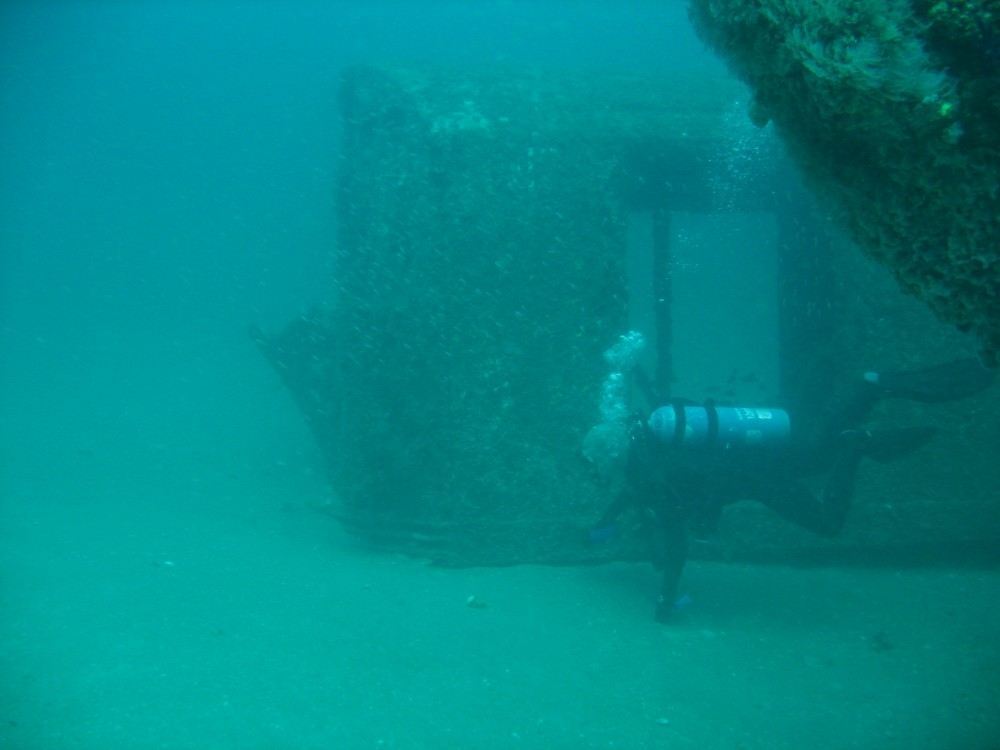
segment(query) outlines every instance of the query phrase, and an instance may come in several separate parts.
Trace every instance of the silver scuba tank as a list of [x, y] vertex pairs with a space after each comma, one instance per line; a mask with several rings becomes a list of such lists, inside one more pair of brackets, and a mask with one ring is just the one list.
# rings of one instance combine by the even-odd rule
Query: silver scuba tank
[[658, 408], [650, 415], [648, 423], [650, 430], [659, 441], [680, 447], [701, 448], [771, 447], [787, 442], [791, 428], [789, 414], [784, 409], [730, 406], [718, 406], [711, 402], [703, 404], [690, 404], [675, 402]]

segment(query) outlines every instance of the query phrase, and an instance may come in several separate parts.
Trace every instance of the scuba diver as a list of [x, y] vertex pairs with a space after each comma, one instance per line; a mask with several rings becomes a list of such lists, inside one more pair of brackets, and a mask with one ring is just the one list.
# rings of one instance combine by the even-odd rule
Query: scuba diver
[[[868, 373], [855, 384], [848, 396], [810, 431], [792, 428], [788, 413], [782, 409], [747, 408], [676, 401], [657, 408], [647, 419], [633, 413], [623, 420], [622, 379], [633, 363], [612, 372], [605, 384], [602, 413], [619, 419], [596, 426], [585, 441], [584, 454], [591, 461], [606, 477], [609, 465], [619, 466], [616, 497], [588, 534], [588, 542], [598, 545], [616, 535], [618, 518], [628, 509], [637, 510], [654, 565], [664, 572], [655, 612], [656, 620], [667, 623], [689, 600], [678, 596], [678, 586], [686, 560], [689, 531], [701, 539], [715, 531], [724, 506], [743, 500], [759, 501], [782, 517], [818, 535], [832, 537], [842, 530], [850, 508], [858, 466], [864, 458], [886, 463], [906, 455], [927, 443], [937, 431], [929, 427], [876, 430], [864, 429], [864, 421], [879, 399], [900, 398], [925, 403], [949, 401], [976, 394], [991, 385], [995, 374], [975, 359], [963, 359], [916, 371]], [[818, 493], [805, 482], [811, 477], [823, 477]], [[614, 347], [605, 356], [614, 366]], [[609, 429], [618, 437], [608, 441]], [[618, 449], [607, 450], [617, 439]]]

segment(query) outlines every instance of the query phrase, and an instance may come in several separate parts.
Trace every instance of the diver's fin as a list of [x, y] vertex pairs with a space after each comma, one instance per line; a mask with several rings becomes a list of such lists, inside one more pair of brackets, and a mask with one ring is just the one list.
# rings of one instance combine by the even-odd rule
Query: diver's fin
[[927, 444], [938, 431], [935, 427], [914, 427], [868, 431], [866, 440], [861, 448], [862, 455], [881, 463], [886, 463], [896, 460], [912, 453]]

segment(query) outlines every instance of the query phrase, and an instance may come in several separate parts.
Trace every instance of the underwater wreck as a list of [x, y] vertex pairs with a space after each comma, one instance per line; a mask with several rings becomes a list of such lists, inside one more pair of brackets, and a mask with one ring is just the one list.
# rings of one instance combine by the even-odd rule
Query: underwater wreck
[[[444, 564], [571, 562], [634, 555], [628, 541], [594, 550], [582, 545], [582, 530], [598, 517], [610, 498], [581, 456], [581, 445], [597, 417], [606, 348], [628, 329], [642, 330], [649, 342], [642, 363], [649, 387], [633, 394], [640, 409], [672, 396], [787, 403], [807, 410], [825, 392], [876, 363], [892, 367], [952, 356], [970, 342], [938, 323], [834, 232], [795, 181], [777, 139], [745, 122], [745, 93], [735, 82], [697, 76], [658, 79], [488, 70], [479, 72], [362, 67], [347, 72], [341, 89], [343, 140], [337, 206], [340, 230], [330, 302], [274, 335], [254, 332], [261, 350], [284, 380], [322, 449], [342, 524], [375, 547], [423, 556]], [[963, 416], [962, 435], [945, 446], [942, 463], [961, 455], [963, 476], [912, 462], [864, 481], [852, 527], [836, 542], [816, 540], [749, 506], [726, 514], [725, 546], [707, 547], [700, 554], [774, 559], [990, 544], [1000, 537], [1000, 511], [992, 506], [1000, 471], [982, 444], [991, 426], [981, 410], [978, 419]], [[932, 419], [963, 414], [937, 406]], [[922, 416], [910, 405], [891, 419]], [[966, 482], [970, 461], [978, 479]]]
[[977, 336], [985, 359], [995, 365], [1000, 353], [1000, 6], [995, 0], [839, 0], [830, 3], [811, 0], [691, 0], [689, 13], [699, 34], [752, 90], [751, 116], [759, 125], [772, 121], [812, 188], [836, 214], [865, 253], [890, 269], [903, 288], [925, 302], [939, 318]]

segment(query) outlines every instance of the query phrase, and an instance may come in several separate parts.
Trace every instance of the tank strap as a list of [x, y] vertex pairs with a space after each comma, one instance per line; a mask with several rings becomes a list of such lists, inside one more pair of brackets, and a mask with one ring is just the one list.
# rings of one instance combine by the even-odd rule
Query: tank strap
[[719, 430], [719, 418], [714, 399], [707, 399], [704, 404], [708, 421], [708, 431], [706, 444], [709, 446], [714, 446], [718, 438]]
[[674, 399], [669, 403], [675, 414], [674, 444], [679, 446], [682, 445], [686, 430], [686, 415], [684, 406], [687, 402], [682, 399]]

